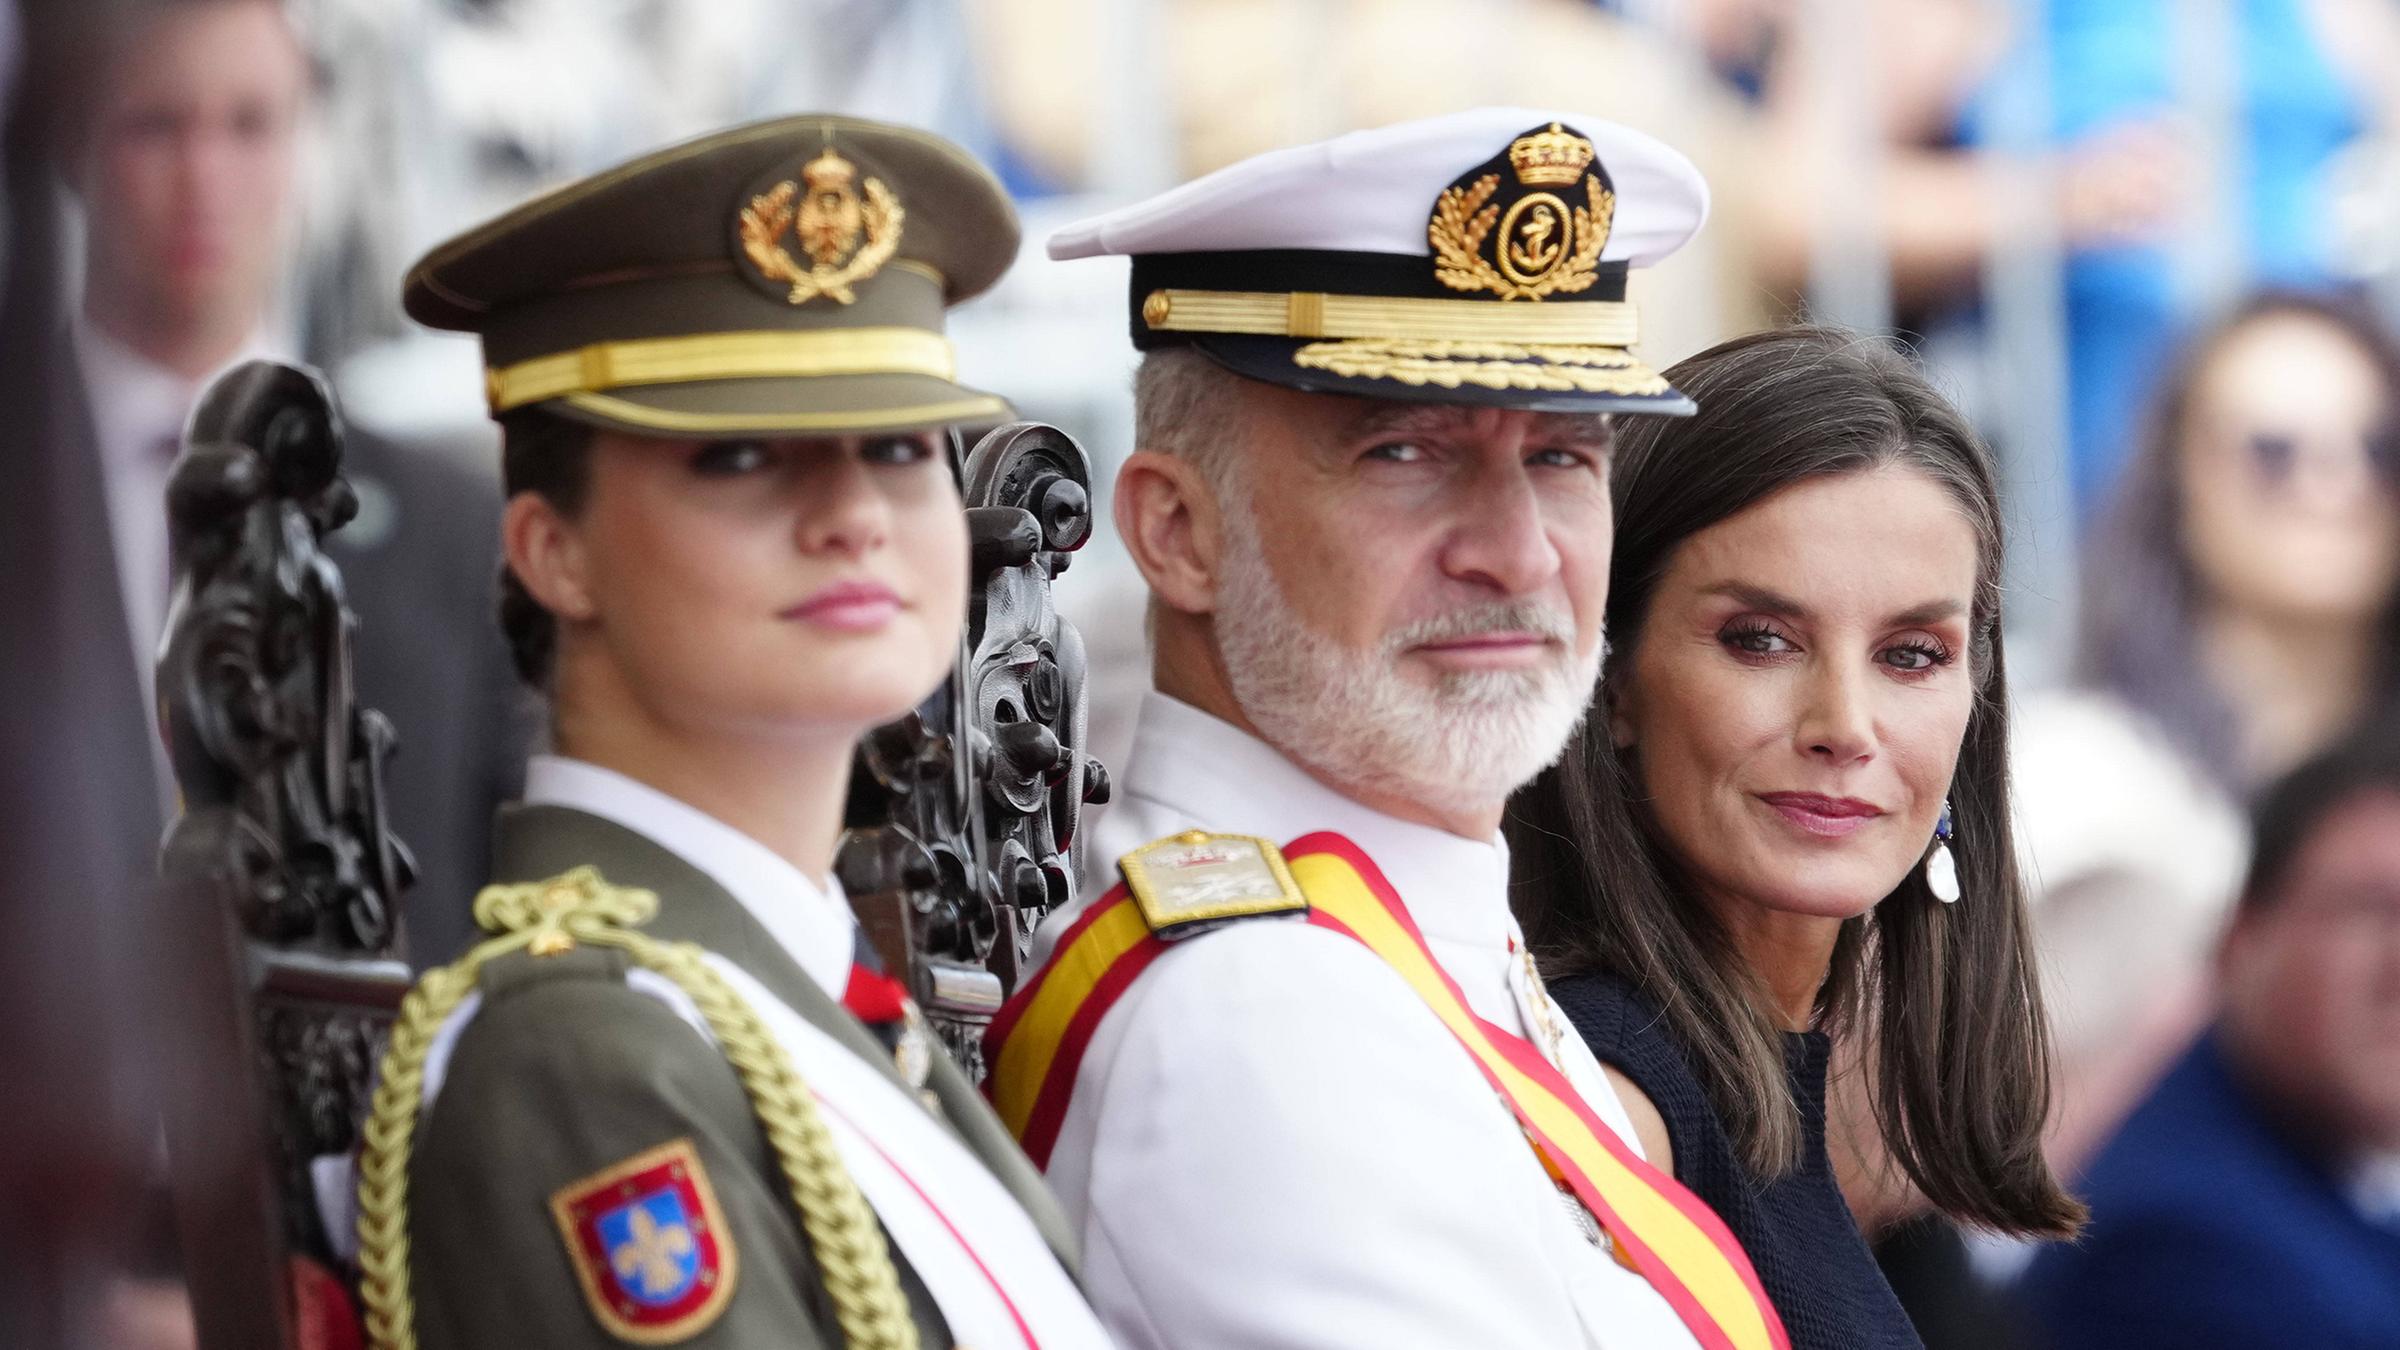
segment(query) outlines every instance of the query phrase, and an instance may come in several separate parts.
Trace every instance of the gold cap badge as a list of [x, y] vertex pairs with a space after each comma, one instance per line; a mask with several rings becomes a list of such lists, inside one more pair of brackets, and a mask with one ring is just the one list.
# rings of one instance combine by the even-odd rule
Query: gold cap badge
[[[790, 284], [786, 299], [796, 306], [824, 296], [847, 306], [855, 301], [854, 285], [872, 276], [892, 258], [898, 246], [905, 213], [896, 196], [878, 177], [861, 178], [856, 165], [829, 147], [801, 168], [801, 181], [785, 180], [752, 197], [740, 213], [739, 230], [744, 256], [766, 281]], [[787, 239], [798, 244], [806, 263], [784, 246]]]
[[[1440, 284], [1461, 292], [1489, 292], [1504, 300], [1533, 300], [1585, 291], [1597, 280], [1599, 257], [1611, 228], [1616, 197], [1589, 139], [1554, 124], [1519, 136], [1504, 152], [1455, 181], [1437, 200], [1427, 231]], [[1568, 187], [1564, 196], [1540, 188]]]

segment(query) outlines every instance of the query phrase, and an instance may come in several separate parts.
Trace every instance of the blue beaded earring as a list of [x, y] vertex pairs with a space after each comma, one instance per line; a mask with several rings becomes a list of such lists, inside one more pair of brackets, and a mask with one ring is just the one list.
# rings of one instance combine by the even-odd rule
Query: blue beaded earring
[[1950, 804], [1946, 799], [1934, 832], [1934, 841], [1924, 863], [1924, 873], [1927, 886], [1936, 899], [1946, 905], [1959, 901], [1961, 893], [1956, 864], [1950, 846], [1953, 836], [1953, 817]]

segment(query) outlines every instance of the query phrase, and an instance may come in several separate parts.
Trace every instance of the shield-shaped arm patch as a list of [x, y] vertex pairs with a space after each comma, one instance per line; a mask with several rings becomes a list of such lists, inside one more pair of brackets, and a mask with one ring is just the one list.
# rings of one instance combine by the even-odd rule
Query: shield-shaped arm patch
[[693, 1144], [687, 1137], [643, 1152], [565, 1186], [551, 1196], [551, 1208], [589, 1311], [604, 1329], [626, 1342], [649, 1345], [675, 1344], [700, 1333], [719, 1317], [733, 1294], [737, 1265], [731, 1234]]

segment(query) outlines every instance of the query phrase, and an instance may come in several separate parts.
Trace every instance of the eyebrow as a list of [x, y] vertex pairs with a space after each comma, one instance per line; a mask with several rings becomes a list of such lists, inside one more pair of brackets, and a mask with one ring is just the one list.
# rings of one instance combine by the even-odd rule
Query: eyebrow
[[1466, 422], [1474, 416], [1473, 410], [1446, 404], [1411, 404], [1378, 400], [1352, 420], [1347, 430], [1351, 436], [1360, 437], [1398, 432], [1418, 432], [1434, 430]]
[[[1346, 432], [1352, 437], [1438, 431], [1471, 421], [1483, 409], [1451, 404], [1408, 404], [1378, 399], [1351, 422]], [[1529, 433], [1528, 440], [1550, 440], [1573, 444], [1603, 443], [1613, 439], [1613, 425], [1606, 414], [1564, 414], [1542, 414]]]
[[[1747, 607], [1761, 610], [1797, 621], [1807, 621], [1813, 613], [1800, 601], [1768, 588], [1742, 582], [1729, 581], [1703, 588], [1701, 594], [1735, 599]], [[1966, 612], [1967, 606], [1959, 600], [1952, 598], [1925, 602], [1891, 616], [1886, 623], [1895, 626], [1922, 626], [1958, 617]]]

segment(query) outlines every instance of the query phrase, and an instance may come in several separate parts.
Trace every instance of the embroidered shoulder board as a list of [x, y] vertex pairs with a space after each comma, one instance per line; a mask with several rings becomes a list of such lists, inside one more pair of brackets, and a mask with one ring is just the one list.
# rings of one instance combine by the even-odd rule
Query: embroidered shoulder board
[[1309, 909], [1278, 847], [1265, 838], [1190, 830], [1153, 842], [1120, 858], [1118, 865], [1129, 893], [1152, 933], [1163, 940], [1182, 939], [1237, 920], [1274, 915], [1305, 915]]

